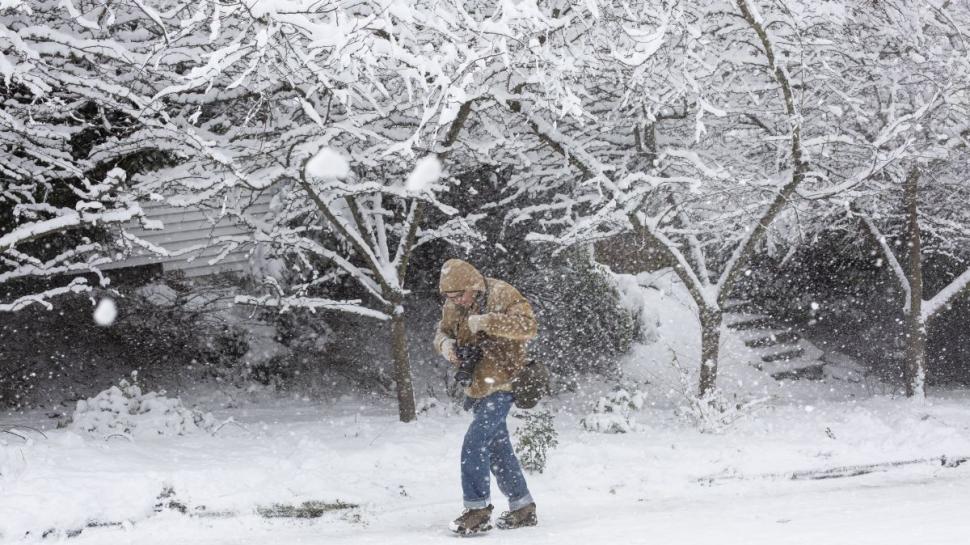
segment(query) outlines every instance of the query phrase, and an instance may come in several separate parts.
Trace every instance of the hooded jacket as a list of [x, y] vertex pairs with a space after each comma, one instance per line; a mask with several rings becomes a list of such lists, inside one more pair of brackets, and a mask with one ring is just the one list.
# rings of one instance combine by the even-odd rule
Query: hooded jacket
[[[440, 293], [470, 290], [478, 292], [472, 307], [467, 309], [449, 300], [445, 302], [434, 340], [434, 349], [444, 356], [448, 340], [454, 340], [458, 346], [479, 345], [483, 352], [482, 359], [475, 368], [470, 386], [464, 391], [471, 398], [481, 398], [498, 391], [511, 391], [511, 380], [527, 364], [526, 343], [537, 335], [537, 325], [531, 305], [513, 286], [501, 280], [485, 277], [470, 264], [458, 259], [450, 259], [443, 265], [439, 285]], [[479, 332], [473, 334], [468, 326], [468, 317], [474, 314], [483, 315]]]

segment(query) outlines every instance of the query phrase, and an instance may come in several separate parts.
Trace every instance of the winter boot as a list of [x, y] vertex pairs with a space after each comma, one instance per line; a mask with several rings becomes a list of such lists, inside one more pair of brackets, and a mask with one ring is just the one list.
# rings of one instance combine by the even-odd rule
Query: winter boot
[[490, 522], [490, 518], [493, 508], [492, 504], [486, 507], [478, 509], [467, 509], [463, 511], [462, 515], [453, 521], [449, 526], [450, 530], [461, 535], [466, 536], [489, 531], [492, 527]]
[[496, 523], [496, 526], [501, 529], [512, 529], [537, 525], [536, 507], [535, 503], [531, 503], [516, 510], [502, 513]]

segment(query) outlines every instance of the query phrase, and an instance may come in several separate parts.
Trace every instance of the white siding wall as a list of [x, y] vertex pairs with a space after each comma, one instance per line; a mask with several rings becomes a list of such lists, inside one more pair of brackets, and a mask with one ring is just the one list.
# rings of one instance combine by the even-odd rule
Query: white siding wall
[[[247, 228], [224, 218], [214, 223], [214, 219], [218, 217], [218, 211], [192, 207], [177, 207], [155, 202], [141, 203], [148, 219], [161, 221], [165, 228], [161, 230], [144, 230], [138, 222], [133, 222], [126, 227], [129, 232], [151, 243], [171, 251], [197, 246], [207, 246], [213, 237], [228, 235], [243, 235], [248, 232]], [[164, 271], [182, 270], [186, 277], [198, 277], [223, 272], [246, 272], [250, 271], [249, 256], [252, 246], [248, 245], [235, 250], [217, 263], [210, 263], [222, 250], [221, 246], [204, 248], [178, 257], [160, 257], [140, 248], [136, 249], [131, 256], [102, 267], [107, 270], [161, 263]], [[246, 209], [249, 216], [260, 219], [268, 212], [272, 196], [268, 191], [248, 198], [254, 203]]]

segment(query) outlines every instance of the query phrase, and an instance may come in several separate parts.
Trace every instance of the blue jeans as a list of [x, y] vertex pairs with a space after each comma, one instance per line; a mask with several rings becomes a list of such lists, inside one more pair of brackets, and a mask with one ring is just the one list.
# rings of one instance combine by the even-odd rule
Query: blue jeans
[[509, 392], [497, 392], [475, 401], [472, 407], [474, 417], [465, 435], [461, 453], [461, 477], [464, 505], [468, 509], [483, 508], [490, 504], [490, 472], [495, 475], [499, 489], [508, 498], [510, 510], [516, 510], [533, 502], [520, 466], [513, 449], [505, 420], [513, 403], [513, 395]]

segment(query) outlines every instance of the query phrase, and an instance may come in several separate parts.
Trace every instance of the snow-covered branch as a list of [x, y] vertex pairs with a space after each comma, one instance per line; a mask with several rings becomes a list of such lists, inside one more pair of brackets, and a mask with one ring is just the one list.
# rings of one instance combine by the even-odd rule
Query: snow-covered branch
[[921, 311], [921, 317], [924, 322], [928, 322], [957, 298], [966, 293], [970, 292], [970, 269], [967, 269], [941, 290], [935, 296], [928, 300], [924, 301]]

